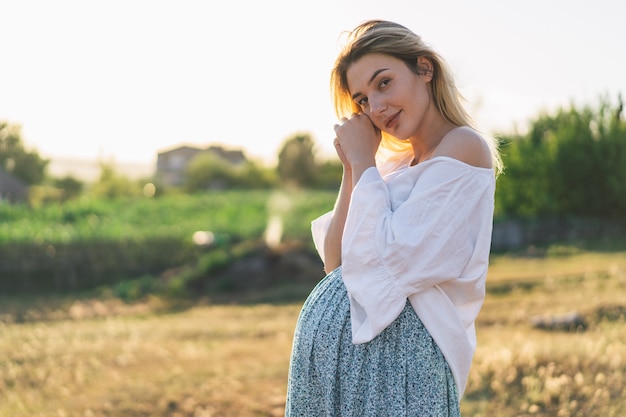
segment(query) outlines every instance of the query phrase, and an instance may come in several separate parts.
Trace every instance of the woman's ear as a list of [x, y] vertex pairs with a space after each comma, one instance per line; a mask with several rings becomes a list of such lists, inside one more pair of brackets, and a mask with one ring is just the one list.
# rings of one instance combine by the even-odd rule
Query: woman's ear
[[417, 59], [417, 68], [420, 74], [426, 82], [430, 82], [433, 77], [433, 66], [432, 61], [428, 58], [420, 55]]

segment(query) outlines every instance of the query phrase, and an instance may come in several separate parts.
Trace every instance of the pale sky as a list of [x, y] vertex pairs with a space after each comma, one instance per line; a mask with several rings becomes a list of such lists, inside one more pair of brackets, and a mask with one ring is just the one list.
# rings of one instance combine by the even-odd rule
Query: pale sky
[[517, 1], [495, 0], [312, 0], [307, 2], [282, 0], [178, 0], [174, 1], [136, 0], [0, 0], [0, 119], [21, 125], [25, 144], [46, 158], [73, 157], [153, 164], [158, 152], [183, 144], [203, 146], [217, 143], [244, 150], [247, 156], [272, 162], [285, 139], [299, 132], [309, 132], [322, 152], [330, 156], [335, 119], [329, 94], [329, 73], [337, 51], [340, 33], [369, 18], [391, 19], [412, 29], [444, 56], [456, 75], [461, 92], [468, 100], [468, 108], [482, 129], [490, 133], [523, 130], [537, 113], [573, 103], [594, 105], [603, 94], [615, 101], [618, 93], [626, 94], [626, 2], [619, 0], [535, 0]]

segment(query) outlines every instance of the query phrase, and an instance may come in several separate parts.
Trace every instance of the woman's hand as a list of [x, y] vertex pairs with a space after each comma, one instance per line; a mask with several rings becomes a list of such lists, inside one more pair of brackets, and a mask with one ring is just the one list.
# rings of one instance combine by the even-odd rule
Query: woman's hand
[[337, 154], [346, 172], [351, 171], [351, 167], [344, 153], [339, 140], [338, 138], [335, 138], [333, 143]]
[[345, 169], [350, 169], [359, 171], [358, 176], [366, 169], [375, 165], [375, 155], [381, 140], [381, 132], [376, 128], [367, 115], [361, 113], [354, 114], [349, 118], [342, 118], [341, 123], [334, 126], [334, 129], [337, 136], [334, 142], [335, 148], [339, 157], [343, 164]]

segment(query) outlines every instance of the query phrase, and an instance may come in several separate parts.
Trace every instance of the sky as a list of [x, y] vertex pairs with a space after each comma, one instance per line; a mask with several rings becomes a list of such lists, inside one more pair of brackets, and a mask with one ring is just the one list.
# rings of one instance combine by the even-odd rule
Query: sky
[[459, 89], [467, 100], [467, 108], [481, 129], [489, 133], [523, 131], [540, 112], [551, 112], [561, 107], [597, 104], [603, 95], [616, 102], [618, 93], [626, 94], [626, 32], [623, 28], [626, 5], [622, 0], [537, 0], [517, 1], [495, 0], [317, 0], [304, 2], [295, 0], [202, 0], [0, 0], [0, 120], [21, 125], [24, 144], [46, 158], [77, 158], [153, 165], [159, 152], [181, 145], [204, 146], [216, 144], [244, 151], [248, 157], [273, 164], [284, 141], [297, 133], [311, 133], [321, 156], [331, 156], [335, 117], [329, 92], [329, 74], [339, 47], [341, 33], [370, 18], [393, 20], [412, 29], [445, 58], [453, 70]]

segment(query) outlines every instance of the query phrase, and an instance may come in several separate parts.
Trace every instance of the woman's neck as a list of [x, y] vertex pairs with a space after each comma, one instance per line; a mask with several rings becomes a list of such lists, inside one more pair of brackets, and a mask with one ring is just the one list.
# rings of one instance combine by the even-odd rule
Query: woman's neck
[[411, 140], [414, 156], [414, 158], [411, 164], [412, 165], [422, 162], [430, 158], [443, 139], [445, 135], [457, 126], [456, 126], [442, 118], [434, 123], [430, 124], [421, 134], [417, 135]]

